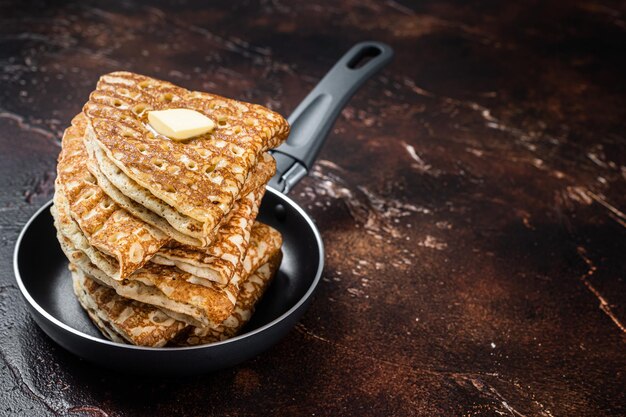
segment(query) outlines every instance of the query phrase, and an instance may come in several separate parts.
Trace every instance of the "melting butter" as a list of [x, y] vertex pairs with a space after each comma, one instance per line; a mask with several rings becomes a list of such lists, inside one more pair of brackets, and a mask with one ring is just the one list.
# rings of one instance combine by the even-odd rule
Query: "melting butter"
[[148, 120], [151, 127], [160, 134], [174, 140], [186, 140], [209, 132], [213, 130], [215, 126], [214, 122], [204, 115], [194, 110], [188, 109], [180, 108], [148, 112]]

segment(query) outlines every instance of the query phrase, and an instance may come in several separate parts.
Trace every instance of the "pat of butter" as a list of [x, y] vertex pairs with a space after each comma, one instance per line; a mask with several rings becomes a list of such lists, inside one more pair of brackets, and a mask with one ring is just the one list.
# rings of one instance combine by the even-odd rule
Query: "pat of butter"
[[148, 119], [149, 123], [154, 130], [163, 135], [174, 140], [184, 140], [212, 131], [215, 126], [214, 122], [204, 115], [194, 110], [181, 108], [177, 109], [172, 109], [148, 112]]

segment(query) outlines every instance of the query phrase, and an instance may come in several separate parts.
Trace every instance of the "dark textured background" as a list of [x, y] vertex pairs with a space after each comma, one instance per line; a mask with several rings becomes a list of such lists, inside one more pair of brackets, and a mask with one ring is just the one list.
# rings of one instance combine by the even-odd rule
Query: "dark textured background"
[[[626, 146], [625, 142], [626, 6], [620, 1], [358, 1], [173, 2], [150, 6], [139, 2], [3, 2], [0, 8], [0, 402], [0, 414], [36, 416], [57, 415], [107, 416], [236, 415], [325, 415], [602, 416], [626, 414], [626, 262]], [[341, 117], [314, 171], [292, 194], [317, 221], [329, 253], [323, 281], [312, 307], [295, 330], [272, 350], [236, 368], [188, 380], [137, 380], [94, 368], [56, 347], [31, 321], [15, 283], [10, 261], [18, 231], [32, 213], [52, 195], [59, 135], [78, 111], [101, 73], [123, 68], [152, 75], [186, 86], [264, 104], [287, 115], [337, 58], [357, 40], [378, 39], [395, 47], [395, 63], [359, 91]]]

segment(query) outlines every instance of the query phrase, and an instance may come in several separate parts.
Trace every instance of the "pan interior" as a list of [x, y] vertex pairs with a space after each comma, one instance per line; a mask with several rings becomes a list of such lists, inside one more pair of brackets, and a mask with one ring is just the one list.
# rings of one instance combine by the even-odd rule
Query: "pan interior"
[[[252, 319], [242, 331], [242, 334], [264, 326], [284, 314], [303, 297], [314, 281], [320, 261], [320, 253], [315, 232], [303, 215], [277, 192], [268, 189], [263, 200], [258, 219], [280, 231], [283, 236], [283, 258], [279, 272], [259, 303]], [[17, 266], [26, 291], [39, 306], [56, 319], [74, 329], [98, 338], [105, 339], [81, 308], [73, 293], [70, 274], [67, 268], [67, 261], [61, 250], [57, 241], [52, 217], [49, 211], [50, 203], [32, 221], [24, 233], [17, 255]]]

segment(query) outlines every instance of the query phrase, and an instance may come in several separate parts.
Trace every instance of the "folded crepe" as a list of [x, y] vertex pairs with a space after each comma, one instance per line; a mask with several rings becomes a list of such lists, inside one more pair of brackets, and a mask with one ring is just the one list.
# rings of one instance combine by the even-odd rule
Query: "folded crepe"
[[123, 195], [114, 187], [107, 186], [108, 178], [100, 173], [98, 169], [90, 159], [89, 170], [98, 178], [98, 184], [117, 203], [139, 218], [160, 228], [166, 226], [163, 230], [178, 241], [172, 241], [163, 247], [152, 257], [150, 261], [163, 265], [175, 266], [184, 271], [204, 279], [222, 284], [227, 284], [234, 274], [238, 264], [242, 261], [249, 242], [251, 228], [258, 213], [259, 208], [265, 189], [265, 184], [275, 172], [275, 161], [269, 154], [264, 154], [263, 161], [251, 175], [246, 186], [257, 187], [252, 192], [248, 192], [245, 196], [236, 202], [228, 216], [222, 222], [210, 246], [205, 248], [178, 243], [182, 240], [189, 241], [176, 236], [177, 230], [168, 230], [169, 224], [149, 210]]
[[205, 279], [200, 280], [196, 277], [175, 267], [159, 265], [150, 262], [121, 282], [113, 279], [98, 266], [107, 260], [107, 256], [91, 246], [67, 212], [67, 206], [62, 203], [62, 192], [57, 191], [52, 212], [58, 232], [57, 236], [62, 248], [69, 260], [101, 284], [112, 288], [121, 296], [158, 307], [172, 317], [191, 325], [199, 327], [216, 327], [232, 313], [239, 290], [240, 280], [268, 261], [275, 248], [280, 248], [282, 241], [280, 233], [266, 225], [255, 223], [252, 228], [250, 242], [246, 257], [227, 286], [214, 283], [207, 285]]
[[[89, 121], [85, 136], [100, 170], [121, 194], [150, 209], [178, 231], [201, 241], [203, 246], [208, 246], [219, 225], [231, 210], [236, 200], [242, 197], [245, 180], [266, 151], [279, 145], [288, 135], [289, 125], [281, 116], [261, 106], [237, 101], [206, 93], [190, 91], [167, 82], [127, 72], [115, 72], [101, 77], [83, 110]], [[147, 112], [162, 109], [185, 108], [200, 112], [216, 123], [212, 132], [181, 142], [171, 140], [153, 132], [147, 122]]]
[[[63, 148], [59, 158], [56, 188], [62, 191], [69, 206], [69, 211], [92, 246], [110, 257], [110, 263], [106, 258], [92, 259], [103, 271], [116, 280], [124, 279], [147, 262], [172, 238], [176, 238], [169, 229], [159, 229], [169, 223], [150, 221], [161, 218], [133, 201], [131, 205], [122, 203], [110, 193], [116, 188], [106, 188], [106, 177], [99, 175], [95, 169], [88, 170], [90, 163], [83, 139], [87, 121], [83, 114], [79, 114], [72, 120], [72, 126], [65, 131], [63, 138]], [[185, 271], [197, 273], [199, 277], [226, 284], [234, 273], [233, 260], [240, 260], [247, 246], [250, 227], [256, 215], [265, 184], [275, 171], [275, 163], [272, 157], [265, 153], [259, 166], [252, 172], [244, 185], [246, 194], [242, 200], [238, 201], [227, 218], [223, 220], [214, 238], [216, 244], [202, 250], [194, 249], [194, 256], [184, 257], [175, 245], [160, 255], [161, 263], [176, 264]], [[186, 242], [201, 243], [189, 238]]]
[[243, 281], [233, 313], [221, 325], [216, 328], [205, 328], [191, 327], [188, 332], [183, 333], [174, 339], [175, 344], [181, 346], [190, 346], [211, 343], [227, 339], [235, 336], [250, 319], [254, 311], [256, 305], [269, 285], [280, 265], [282, 258], [282, 253], [278, 247], [278, 251], [272, 256], [268, 262], [260, 267], [251, 275]]
[[192, 327], [182, 322], [172, 319], [156, 307], [119, 296], [113, 289], [99, 284], [74, 265], [70, 266], [74, 284], [74, 290], [80, 303], [95, 324], [107, 338], [120, 343], [125, 342], [140, 346], [161, 347], [169, 343], [178, 346], [187, 346], [212, 343], [233, 337], [249, 320], [256, 304], [263, 294], [278, 269], [282, 256], [279, 247], [267, 263], [261, 266], [249, 276], [244, 278], [233, 314], [215, 329], [204, 329]]
[[[212, 244], [219, 230], [237, 208], [235, 203], [229, 214], [223, 218], [218, 228], [207, 235], [199, 235], [202, 230], [202, 226], [199, 222], [181, 215], [174, 208], [164, 204], [150, 193], [140, 187], [108, 159], [103, 151], [89, 137], [85, 137], [85, 144], [89, 157], [87, 168], [96, 178], [99, 186], [107, 195], [119, 205], [141, 220], [161, 230], [171, 238], [184, 245], [198, 247], [205, 247]], [[274, 174], [276, 169], [275, 159], [268, 153], [264, 153], [245, 181], [241, 195], [243, 199], [256, 189], [264, 187]], [[179, 230], [181, 226], [185, 232]], [[132, 195], [131, 199], [126, 195]]]
[[88, 120], [81, 114], [72, 119], [72, 124], [64, 133], [57, 168], [57, 178], [55, 184], [56, 194], [62, 193], [65, 204], [91, 246], [106, 255], [111, 262], [104, 262], [98, 265], [102, 270], [114, 279], [121, 280], [145, 264], [170, 238], [160, 230], [138, 219], [119, 206], [102, 191], [93, 175], [86, 169], [87, 154], [82, 139]]
[[158, 264], [175, 266], [183, 271], [188, 272], [196, 276], [199, 284], [203, 278], [206, 285], [210, 285], [211, 281], [223, 284], [228, 284], [235, 273], [237, 268], [242, 262], [249, 244], [251, 229], [258, 212], [265, 188], [261, 187], [237, 202], [233, 208], [233, 213], [225, 223], [219, 228], [215, 241], [207, 248], [200, 248], [173, 242], [163, 247], [150, 261]]
[[94, 323], [106, 337], [113, 341], [120, 343], [127, 342], [136, 345], [152, 347], [161, 347], [165, 345], [171, 340], [180, 336], [182, 331], [188, 328], [187, 324], [173, 319], [155, 307], [121, 297], [113, 290], [100, 284], [89, 278], [76, 265], [70, 264], [73, 282], [73, 288], [79, 302]]

